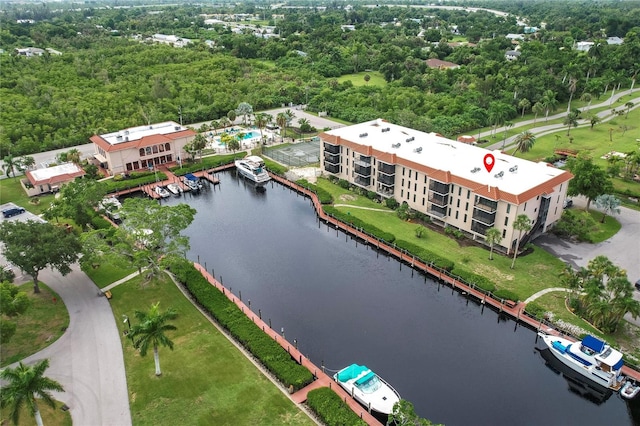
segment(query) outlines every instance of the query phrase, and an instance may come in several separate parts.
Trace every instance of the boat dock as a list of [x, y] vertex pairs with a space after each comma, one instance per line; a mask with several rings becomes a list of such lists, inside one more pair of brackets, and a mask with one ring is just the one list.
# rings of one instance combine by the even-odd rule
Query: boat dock
[[[483, 291], [473, 285], [468, 285], [452, 276], [446, 271], [435, 266], [426, 264], [407, 252], [387, 244], [379, 239], [350, 226], [325, 213], [316, 195], [311, 191], [280, 176], [270, 173], [272, 179], [311, 199], [314, 208], [319, 219], [323, 222], [337, 230], [341, 230], [347, 234], [352, 235], [355, 239], [387, 253], [413, 268], [421, 271], [437, 280], [439, 285], [443, 283], [450, 286], [453, 291], [458, 291], [467, 296], [467, 298], [472, 297], [483, 306], [488, 305], [500, 313], [508, 315], [516, 320], [516, 324], [523, 324], [534, 330], [543, 330], [547, 333], [561, 335], [560, 332], [530, 316], [525, 311], [526, 303], [496, 298], [489, 296]], [[640, 371], [634, 369], [624, 365], [622, 371], [624, 375], [640, 381]]]

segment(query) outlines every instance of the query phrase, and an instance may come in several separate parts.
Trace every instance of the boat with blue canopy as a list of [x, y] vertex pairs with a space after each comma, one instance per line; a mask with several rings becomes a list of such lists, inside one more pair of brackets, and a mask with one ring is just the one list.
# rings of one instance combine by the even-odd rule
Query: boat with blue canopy
[[394, 406], [400, 399], [398, 392], [370, 369], [364, 365], [352, 364], [335, 373], [333, 378], [355, 399], [366, 407], [369, 411], [373, 410], [379, 413], [390, 415]]
[[600, 385], [615, 391], [619, 391], [624, 383], [625, 379], [621, 372], [623, 366], [622, 353], [610, 347], [606, 342], [589, 335], [585, 336], [582, 341], [576, 342], [540, 331], [538, 335], [542, 340], [543, 346], [549, 349], [551, 354], [564, 364], [588, 379]]

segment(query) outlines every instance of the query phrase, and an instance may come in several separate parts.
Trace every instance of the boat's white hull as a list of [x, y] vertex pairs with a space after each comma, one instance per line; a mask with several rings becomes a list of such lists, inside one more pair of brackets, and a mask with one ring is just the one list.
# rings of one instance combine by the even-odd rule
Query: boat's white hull
[[625, 384], [620, 391], [621, 396], [622, 396], [627, 399], [632, 399], [636, 397], [640, 392], [640, 385], [630, 380], [625, 383]]
[[565, 346], [576, 343], [566, 339], [555, 336], [539, 333], [539, 336], [542, 341], [544, 348], [549, 350], [552, 355], [565, 365], [585, 378], [601, 386], [617, 391], [620, 389], [620, 383], [622, 379], [619, 375], [619, 371], [614, 374], [610, 374], [600, 370], [594, 365], [586, 366], [576, 361], [569, 355], [560, 351], [554, 347], [553, 342], [556, 341]]
[[256, 174], [252, 171], [245, 168], [242, 164], [242, 160], [235, 161], [236, 168], [240, 175], [258, 185], [263, 185], [272, 179], [271, 178], [268, 173], [264, 169]]
[[353, 380], [346, 381], [346, 382], [338, 380], [339, 371], [333, 378], [337, 383], [357, 401], [370, 411], [372, 410], [379, 413], [387, 415], [391, 414], [394, 406], [400, 399], [398, 392], [390, 385], [378, 376], [376, 375], [377, 379], [380, 380], [381, 386], [375, 391], [368, 393], [363, 392], [359, 387], [355, 385]]
[[179, 194], [183, 191], [182, 190], [179, 185], [175, 184], [171, 184], [167, 185], [167, 190], [169, 190], [172, 194], [177, 195], [181, 195]]
[[155, 188], [155, 192], [162, 198], [166, 198], [170, 196], [170, 192], [163, 188], [158, 186], [158, 187]]

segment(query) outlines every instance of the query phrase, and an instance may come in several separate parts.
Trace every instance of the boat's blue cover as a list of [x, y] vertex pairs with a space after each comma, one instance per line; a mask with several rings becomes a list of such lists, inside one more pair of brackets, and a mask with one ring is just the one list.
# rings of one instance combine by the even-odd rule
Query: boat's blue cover
[[186, 173], [188, 174], [185, 174], [185, 176], [188, 180], [195, 181], [199, 179], [194, 175], [190, 173]]
[[604, 349], [605, 343], [602, 341], [590, 335], [588, 335], [583, 338], [582, 345], [583, 345], [593, 350], [597, 353], [600, 353]]
[[575, 360], [586, 366], [590, 366], [593, 364], [592, 363], [580, 357], [579, 355], [575, 354], [568, 349], [572, 346], [570, 345], [568, 345], [566, 349], [566, 353], [572, 357]]
[[357, 364], [352, 364], [339, 372], [337, 375], [338, 380], [342, 383], [355, 378], [363, 372], [369, 370], [366, 366], [361, 366]]
[[368, 372], [368, 373], [356, 381], [356, 385], [360, 385], [360, 384], [364, 383], [374, 377], [375, 377], [375, 373], [374, 373], [371, 371]]
[[553, 348], [564, 354], [567, 348], [558, 341], [553, 341], [552, 344]]
[[622, 357], [612, 368], [615, 370], [617, 370], [621, 368], [624, 364]]

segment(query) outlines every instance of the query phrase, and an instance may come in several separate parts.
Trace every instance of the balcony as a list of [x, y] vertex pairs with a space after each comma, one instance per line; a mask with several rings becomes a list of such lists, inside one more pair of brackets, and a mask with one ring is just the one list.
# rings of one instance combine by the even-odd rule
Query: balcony
[[325, 163], [336, 164], [340, 164], [341, 160], [341, 156], [339, 155], [327, 153], [325, 151], [324, 157]]
[[493, 213], [488, 213], [482, 210], [477, 209], [479, 208], [474, 208], [473, 214], [472, 216], [473, 220], [483, 224], [487, 226], [492, 226], [495, 222], [495, 212]]
[[337, 174], [340, 172], [340, 166], [337, 164], [330, 164], [325, 162], [325, 163], [324, 167], [326, 171], [330, 173]]
[[385, 197], [393, 197], [394, 195], [394, 190], [393, 186], [389, 186], [378, 184], [377, 190], [376, 192], [381, 195]]
[[354, 171], [356, 174], [361, 176], [370, 178], [371, 176], [371, 166], [370, 164], [365, 166], [362, 162], [356, 161], [355, 164]]
[[439, 194], [448, 194], [450, 191], [450, 185], [439, 182], [438, 181], [430, 180], [429, 185], [429, 190]]
[[447, 209], [448, 208], [439, 206], [432, 204], [430, 204], [428, 209], [428, 213], [432, 214], [440, 218], [446, 217], [447, 213]]
[[339, 145], [332, 145], [325, 142], [324, 145], [324, 152], [327, 153], [336, 154], [340, 154], [341, 152], [341, 146]]
[[389, 186], [393, 186], [395, 183], [395, 177], [393, 176], [386, 175], [379, 172], [377, 176], [378, 183], [379, 182], [383, 183]]
[[395, 175], [395, 165], [387, 164], [382, 162], [378, 162], [378, 172], [382, 173], [386, 175]]
[[497, 202], [481, 197], [476, 196], [476, 201], [474, 205], [475, 208], [480, 209], [486, 212], [493, 213], [495, 213], [497, 209]]
[[369, 187], [371, 184], [371, 178], [369, 177], [356, 176], [354, 180], [354, 182], [357, 186], [358, 185], [365, 187]]
[[448, 203], [448, 195], [441, 195], [439, 194], [433, 193], [429, 195], [428, 200], [430, 202], [435, 205], [440, 206], [446, 206]]
[[471, 229], [472, 231], [482, 235], [486, 235], [486, 231], [492, 226], [485, 225], [479, 222], [473, 221], [472, 224]]

